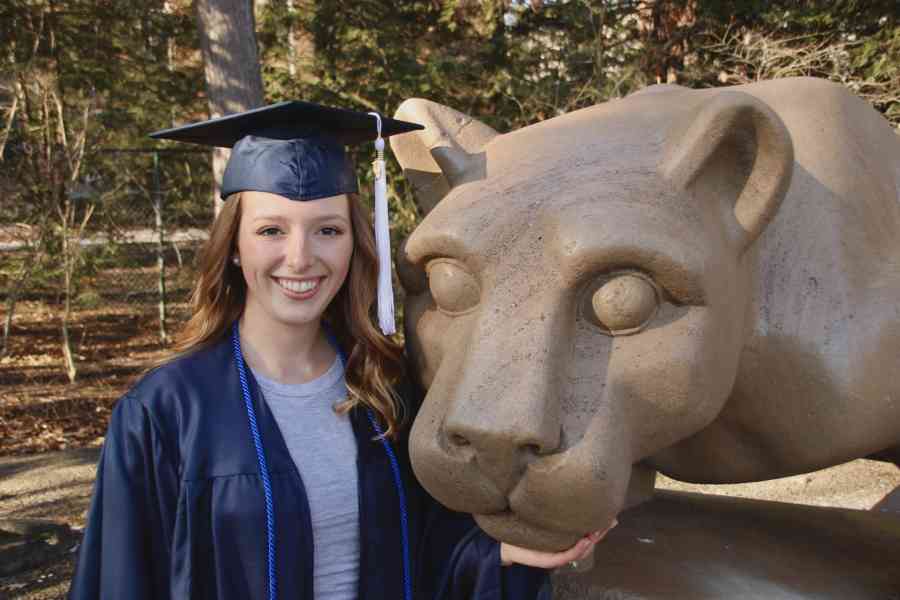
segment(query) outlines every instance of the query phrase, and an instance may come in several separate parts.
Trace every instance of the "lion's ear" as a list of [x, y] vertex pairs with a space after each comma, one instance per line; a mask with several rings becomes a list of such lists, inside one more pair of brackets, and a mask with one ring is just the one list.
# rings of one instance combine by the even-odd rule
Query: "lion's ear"
[[425, 126], [423, 130], [389, 138], [391, 147], [413, 188], [420, 213], [424, 216], [453, 188], [464, 183], [485, 178], [486, 168], [482, 149], [492, 139], [498, 135], [492, 128], [464, 114], [443, 105], [423, 99], [409, 99], [402, 103], [395, 114], [395, 118], [419, 123]]
[[777, 211], [788, 189], [793, 171], [793, 146], [790, 135], [780, 118], [764, 103], [748, 94], [728, 91], [719, 93], [690, 113], [683, 122], [676, 124], [661, 170], [674, 184], [700, 198], [713, 200], [713, 206], [722, 208], [729, 233], [742, 253], [754, 242]]

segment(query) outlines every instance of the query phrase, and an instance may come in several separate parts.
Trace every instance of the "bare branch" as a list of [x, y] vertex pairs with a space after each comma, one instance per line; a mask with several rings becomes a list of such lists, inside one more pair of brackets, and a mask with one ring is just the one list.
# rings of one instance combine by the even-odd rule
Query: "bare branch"
[[[16, 114], [18, 108], [19, 98], [18, 90], [17, 89], [13, 96], [12, 103], [8, 110], [2, 134], [0, 134], [0, 162], [3, 162], [4, 151]], [[14, 85], [18, 86], [18, 81]]]
[[338, 90], [338, 95], [343, 98], [350, 100], [362, 105], [372, 111], [378, 111], [382, 110], [378, 105], [354, 92], [347, 92]]
[[84, 216], [81, 223], [78, 227], [76, 236], [76, 240], [80, 240], [83, 236], [84, 231], [96, 207], [96, 204], [92, 203], [85, 212]]
[[57, 138], [64, 149], [68, 149], [68, 142], [66, 130], [64, 111], [63, 106], [58, 94], [54, 91], [50, 91], [50, 95], [57, 113]]
[[86, 145], [86, 140], [88, 133], [89, 116], [93, 106], [93, 97], [85, 105], [82, 114], [82, 126], [69, 160], [70, 168], [69, 180], [71, 184], [77, 180], [84, 157], [84, 152]]
[[768, 79], [801, 76], [815, 76], [844, 84], [852, 91], [886, 113], [885, 117], [892, 121], [896, 127], [900, 127], [900, 114], [892, 114], [889, 109], [900, 101], [900, 74], [861, 78], [851, 63], [851, 51], [860, 45], [860, 41], [832, 39], [819, 34], [785, 37], [779, 37], [776, 32], [759, 32], [727, 30], [721, 37], [701, 47], [715, 57], [721, 68], [717, 79], [722, 83], [741, 84]]

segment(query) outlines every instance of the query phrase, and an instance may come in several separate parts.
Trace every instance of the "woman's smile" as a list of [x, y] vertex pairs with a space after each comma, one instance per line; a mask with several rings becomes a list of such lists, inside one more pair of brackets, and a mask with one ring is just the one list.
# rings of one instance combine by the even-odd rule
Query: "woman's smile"
[[286, 293], [288, 297], [300, 300], [304, 300], [313, 297], [320, 288], [320, 283], [325, 279], [325, 275], [319, 277], [298, 279], [294, 278], [290, 278], [272, 277]]

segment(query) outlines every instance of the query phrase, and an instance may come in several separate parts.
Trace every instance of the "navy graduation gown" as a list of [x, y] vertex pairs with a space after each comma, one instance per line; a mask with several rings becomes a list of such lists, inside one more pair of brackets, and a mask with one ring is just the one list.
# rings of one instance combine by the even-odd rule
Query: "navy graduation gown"
[[[211, 348], [171, 362], [149, 373], [116, 404], [102, 452], [87, 526], [69, 596], [70, 600], [165, 599], [265, 600], [267, 596], [266, 516], [263, 488], [230, 345], [226, 340]], [[411, 474], [405, 436], [393, 446], [403, 475], [408, 507], [414, 598], [452, 600], [550, 599], [547, 572], [519, 566], [500, 567], [499, 544], [480, 531], [469, 516], [448, 511], [428, 496]], [[363, 411], [353, 410], [350, 416], [357, 443], [360, 543], [359, 600], [401, 600], [403, 596], [402, 546], [398, 496], [388, 458]], [[308, 501], [304, 486], [275, 421], [251, 377], [251, 393], [269, 470], [274, 501], [277, 587], [280, 599], [314, 600], [312, 580], [314, 554]]]

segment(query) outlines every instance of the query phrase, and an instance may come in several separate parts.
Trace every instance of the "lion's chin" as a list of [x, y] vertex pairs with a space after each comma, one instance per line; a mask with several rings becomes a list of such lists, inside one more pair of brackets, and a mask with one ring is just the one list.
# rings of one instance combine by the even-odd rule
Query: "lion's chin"
[[509, 510], [503, 512], [491, 514], [478, 514], [474, 515], [476, 522], [489, 536], [497, 540], [514, 545], [541, 551], [555, 552], [567, 549], [574, 545], [584, 534], [565, 532], [547, 529], [527, 522]]

